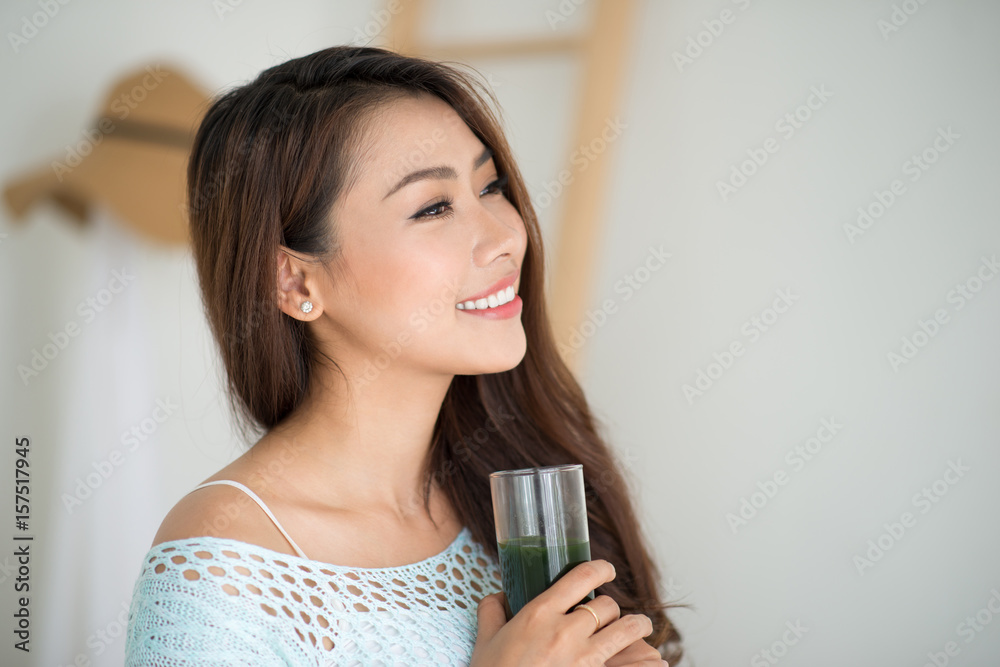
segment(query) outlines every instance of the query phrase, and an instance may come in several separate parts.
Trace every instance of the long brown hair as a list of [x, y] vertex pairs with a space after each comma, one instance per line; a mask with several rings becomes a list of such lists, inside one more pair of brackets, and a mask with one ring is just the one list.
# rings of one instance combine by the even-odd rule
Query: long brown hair
[[198, 130], [188, 168], [188, 207], [195, 259], [206, 313], [224, 362], [231, 406], [245, 442], [277, 425], [302, 404], [316, 363], [337, 362], [321, 354], [305, 322], [283, 315], [277, 306], [276, 262], [279, 244], [326, 265], [338, 256], [336, 221], [330, 218], [335, 203], [356, 178], [363, 137], [377, 122], [377, 110], [402, 95], [433, 94], [450, 105], [492, 154], [499, 174], [510, 177], [503, 192], [525, 221], [528, 243], [521, 270], [522, 321], [528, 342], [525, 357], [517, 367], [500, 373], [454, 377], [440, 410], [425, 468], [424, 505], [428, 507], [432, 481], [438, 483], [475, 538], [496, 559], [497, 551], [489, 478], [492, 471], [573, 463], [583, 463], [592, 556], [613, 562], [618, 576], [596, 592], [612, 596], [625, 613], [649, 614], [655, 630], [645, 641], [658, 648], [673, 665], [682, 655], [680, 635], [663, 610], [675, 606], [661, 602], [660, 574], [636, 517], [625, 478], [596, 425], [583, 392], [557, 351], [545, 305], [542, 237], [530, 197], [499, 123], [500, 107], [493, 93], [472, 70], [368, 47], [337, 46], [265, 69], [256, 79], [213, 100]]

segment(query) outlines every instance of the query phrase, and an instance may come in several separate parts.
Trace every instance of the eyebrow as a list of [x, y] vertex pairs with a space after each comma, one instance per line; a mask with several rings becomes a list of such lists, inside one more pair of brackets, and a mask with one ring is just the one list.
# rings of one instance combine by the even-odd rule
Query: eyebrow
[[[402, 188], [416, 181], [428, 179], [456, 179], [457, 175], [454, 169], [449, 166], [436, 166], [415, 171], [405, 176], [383, 197], [383, 201]], [[493, 155], [493, 151], [488, 145], [473, 163], [473, 170], [477, 169], [487, 162]]]

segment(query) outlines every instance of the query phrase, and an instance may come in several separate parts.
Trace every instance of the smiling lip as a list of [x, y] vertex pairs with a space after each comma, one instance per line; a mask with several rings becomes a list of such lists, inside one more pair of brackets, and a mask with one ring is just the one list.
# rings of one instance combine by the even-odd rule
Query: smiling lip
[[473, 296], [465, 297], [459, 300], [459, 304], [468, 301], [475, 301], [482, 298], [485, 298], [496, 293], [501, 290], [513, 285], [519, 275], [519, 269], [495, 283], [489, 288]]

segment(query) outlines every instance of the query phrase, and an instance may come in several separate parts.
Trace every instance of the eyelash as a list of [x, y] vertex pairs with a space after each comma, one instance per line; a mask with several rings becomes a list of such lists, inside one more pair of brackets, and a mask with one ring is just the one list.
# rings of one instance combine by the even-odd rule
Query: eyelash
[[[410, 218], [414, 220], [435, 219], [447, 217], [448, 213], [430, 214], [426, 212], [443, 207], [449, 207], [453, 204], [453, 200], [449, 198], [445, 198], [429, 206]], [[503, 195], [503, 191], [508, 183], [508, 175], [504, 175], [490, 183], [486, 189], [495, 188], [496, 192], [491, 193]]]

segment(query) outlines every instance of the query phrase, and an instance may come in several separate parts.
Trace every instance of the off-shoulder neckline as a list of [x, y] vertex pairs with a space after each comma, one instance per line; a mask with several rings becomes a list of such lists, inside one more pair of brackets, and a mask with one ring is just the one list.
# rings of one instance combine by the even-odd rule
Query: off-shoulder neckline
[[318, 568], [344, 572], [366, 572], [385, 573], [409, 569], [428, 564], [444, 559], [471, 541], [471, 532], [467, 526], [463, 526], [454, 540], [441, 552], [419, 561], [403, 565], [379, 568], [372, 568], [338, 565], [277, 551], [251, 543], [230, 538], [211, 536], [198, 536], [162, 542], [150, 548], [145, 559], [147, 563], [151, 554], [175, 550], [180, 546], [199, 546], [209, 542], [220, 544], [237, 545], [237, 548], [249, 552], [255, 552], [269, 556], [272, 561], [308, 563]]

